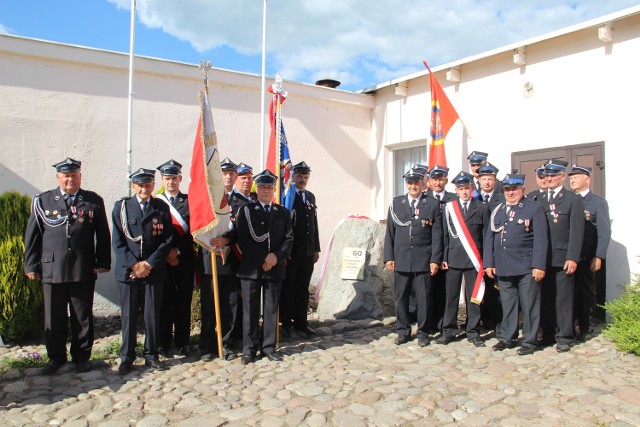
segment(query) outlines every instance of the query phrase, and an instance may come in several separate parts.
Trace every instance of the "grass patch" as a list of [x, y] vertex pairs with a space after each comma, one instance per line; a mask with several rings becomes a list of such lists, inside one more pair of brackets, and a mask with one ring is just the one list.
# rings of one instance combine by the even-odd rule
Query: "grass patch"
[[14, 369], [18, 369], [22, 374], [26, 369], [33, 368], [40, 368], [45, 366], [48, 361], [48, 356], [35, 352], [31, 353], [26, 352], [18, 355], [17, 358], [5, 358], [0, 361], [0, 376]]

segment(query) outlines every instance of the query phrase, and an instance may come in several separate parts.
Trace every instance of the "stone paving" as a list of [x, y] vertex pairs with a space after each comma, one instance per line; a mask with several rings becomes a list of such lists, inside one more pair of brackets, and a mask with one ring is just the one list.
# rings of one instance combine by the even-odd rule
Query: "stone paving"
[[[92, 372], [77, 374], [70, 362], [52, 376], [42, 376], [39, 369], [29, 369], [22, 373], [16, 370], [5, 373], [0, 384], [0, 426], [87, 426], [120, 427], [252, 425], [269, 426], [378, 426], [411, 425], [523, 426], [606, 425], [617, 426], [640, 425], [640, 357], [617, 352], [610, 339], [598, 334], [566, 353], [557, 353], [552, 346], [528, 356], [518, 356], [515, 348], [496, 353], [490, 349], [497, 339], [487, 336], [487, 348], [476, 348], [464, 339], [445, 346], [434, 344], [421, 349], [415, 340], [400, 346], [394, 345], [393, 318], [382, 321], [335, 322], [318, 327], [319, 338], [304, 341], [299, 336], [280, 346], [286, 360], [279, 363], [263, 359], [244, 367], [239, 360], [203, 362], [196, 356], [166, 358], [167, 371], [149, 372], [138, 358], [135, 371], [125, 376], [118, 375], [117, 366], [95, 359]], [[115, 335], [98, 340], [97, 346], [118, 339]]]

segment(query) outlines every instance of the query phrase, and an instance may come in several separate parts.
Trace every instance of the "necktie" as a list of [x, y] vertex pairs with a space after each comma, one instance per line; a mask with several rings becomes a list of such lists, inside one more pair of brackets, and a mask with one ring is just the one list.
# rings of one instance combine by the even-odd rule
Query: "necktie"
[[70, 204], [69, 198], [71, 197], [69, 195], [65, 193], [63, 196], [63, 200], [64, 200], [66, 205], [67, 205], [68, 208]]
[[415, 209], [416, 203], [416, 199], [413, 199], [411, 202], [411, 215], [414, 216], [416, 215]]
[[170, 200], [169, 198], [171, 205], [173, 205], [175, 200], [174, 196], [170, 196]]
[[438, 201], [441, 201], [441, 197], [440, 194], [437, 194], [436, 197]]
[[548, 201], [550, 202], [552, 201], [554, 196], [554, 192], [553, 190], [549, 190], [548, 195]]
[[141, 202], [142, 211], [143, 215], [146, 211], [148, 203], [148, 200], [147, 202], [146, 200]]
[[489, 196], [490, 195], [486, 194], [485, 193], [483, 203], [486, 204], [489, 202]]
[[468, 201], [465, 201], [463, 204], [463, 215], [466, 216], [468, 211]]
[[269, 213], [269, 208], [271, 207], [267, 204], [268, 205], [264, 205], [264, 209], [266, 213]]

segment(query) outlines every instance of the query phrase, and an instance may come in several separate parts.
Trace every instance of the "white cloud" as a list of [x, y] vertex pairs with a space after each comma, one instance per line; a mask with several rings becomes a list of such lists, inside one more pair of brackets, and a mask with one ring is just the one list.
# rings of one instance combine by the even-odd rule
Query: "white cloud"
[[0, 23], [0, 34], [13, 34], [13, 31], [7, 27]]
[[[268, 0], [268, 23], [267, 44], [270, 55], [277, 62], [273, 65], [286, 79], [306, 81], [327, 77], [336, 78], [356, 87], [371, 84], [371, 76], [383, 81], [422, 69], [421, 61], [426, 58], [433, 66], [574, 24], [634, 5], [637, 0], [533, 0], [524, 2], [508, 0], [342, 0], [338, 1], [316, 0]], [[179, 39], [187, 41], [196, 49], [203, 52], [221, 46], [228, 46], [245, 55], [260, 54], [262, 42], [262, 2], [257, 0], [212, 1], [208, 0], [137, 0], [139, 19], [147, 26], [161, 29]], [[129, 8], [130, 0], [108, 0], [123, 8]]]

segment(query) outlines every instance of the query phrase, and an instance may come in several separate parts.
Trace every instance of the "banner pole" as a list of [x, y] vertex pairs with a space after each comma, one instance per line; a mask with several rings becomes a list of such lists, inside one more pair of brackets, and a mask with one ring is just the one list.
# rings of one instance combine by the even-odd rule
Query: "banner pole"
[[212, 271], [212, 291], [213, 295], [214, 307], [216, 326], [216, 333], [218, 348], [218, 353], [220, 358], [224, 357], [223, 349], [222, 336], [222, 329], [220, 309], [219, 292], [217, 272], [216, 256], [216, 251], [211, 250], [210, 253], [211, 257]]

